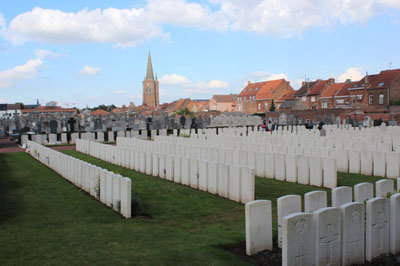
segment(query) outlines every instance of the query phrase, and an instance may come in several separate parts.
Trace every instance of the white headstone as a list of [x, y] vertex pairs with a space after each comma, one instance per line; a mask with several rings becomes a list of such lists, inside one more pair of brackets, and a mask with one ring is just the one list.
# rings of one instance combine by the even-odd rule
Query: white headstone
[[341, 206], [342, 220], [342, 265], [345, 266], [347, 265], [364, 264], [364, 260], [365, 252], [364, 248], [365, 242], [365, 208], [364, 203], [358, 202], [348, 203]]
[[218, 195], [222, 197], [228, 198], [229, 196], [229, 169], [228, 165], [223, 163], [219, 163], [218, 168]]
[[356, 150], [350, 150], [349, 153], [349, 173], [360, 173], [360, 167], [361, 163], [360, 158], [360, 151]]
[[260, 177], [265, 177], [265, 152], [257, 152], [256, 155], [256, 175]]
[[310, 175], [310, 185], [320, 187], [322, 186], [322, 165], [321, 158], [317, 157], [309, 157]]
[[181, 183], [188, 186], [190, 182], [190, 159], [187, 157], [182, 157], [181, 160]]
[[121, 210], [121, 214], [126, 218], [130, 218], [131, 216], [131, 179], [127, 178], [122, 178], [121, 181], [121, 207], [120, 205]]
[[246, 167], [241, 167], [240, 188], [241, 194], [240, 198], [242, 203], [245, 203], [253, 201], [255, 196], [255, 179], [254, 170]]
[[390, 194], [393, 194], [394, 192], [394, 180], [387, 179], [384, 179], [377, 181], [375, 185], [376, 187], [376, 197], [387, 197], [389, 193]]
[[298, 177], [298, 183], [308, 185], [310, 181], [310, 169], [309, 164], [308, 157], [303, 155], [297, 155]]
[[386, 152], [387, 173], [387, 178], [395, 179], [396, 178], [400, 175], [400, 154], [396, 152]]
[[107, 172], [106, 177], [106, 204], [107, 206], [111, 206], [113, 202], [113, 173], [111, 172]]
[[246, 203], [245, 208], [245, 217], [246, 239], [246, 254], [250, 256], [264, 250], [272, 250], [273, 246], [272, 237], [272, 209], [271, 202], [266, 200], [259, 200]]
[[386, 156], [385, 152], [375, 151], [373, 154], [374, 172], [373, 170], [374, 176], [378, 176], [385, 177], [386, 169]]
[[284, 154], [276, 153], [274, 155], [274, 164], [275, 178], [276, 180], [285, 181], [286, 179], [285, 155]]
[[241, 190], [241, 184], [240, 171], [240, 167], [236, 165], [230, 165], [229, 168], [230, 177], [229, 178], [229, 199], [233, 200], [234, 201], [240, 202]]
[[167, 155], [166, 158], [165, 162], [166, 166], [166, 171], [165, 178], [170, 181], [173, 181], [174, 175], [174, 156], [172, 155]]
[[151, 175], [155, 176], [159, 176], [159, 154], [153, 153], [152, 156], [152, 171]]
[[285, 157], [286, 175], [286, 181], [290, 182], [297, 183], [297, 160], [296, 155], [292, 154], [286, 154]]
[[203, 191], [207, 191], [208, 183], [208, 165], [207, 161], [200, 160], [199, 163], [199, 181], [198, 185], [199, 189]]
[[392, 195], [390, 199], [390, 250], [391, 254], [396, 255], [400, 252], [400, 193], [395, 193], [397, 194]]
[[352, 188], [347, 186], [340, 186], [342, 187], [338, 187], [331, 190], [332, 202], [332, 207], [340, 207], [344, 204], [352, 202]]
[[365, 182], [366, 183], [360, 183], [354, 186], [354, 201], [357, 202], [363, 202], [370, 199], [374, 197], [373, 185], [374, 184]]
[[199, 160], [195, 159], [191, 158], [193, 159], [190, 159], [190, 186], [197, 189], [198, 188], [199, 174]]
[[283, 217], [287, 216], [287, 215], [299, 212], [301, 212], [302, 205], [301, 202], [301, 196], [297, 195], [286, 195], [288, 196], [284, 196], [277, 199], [277, 212], [278, 234], [278, 245], [281, 249], [282, 245], [282, 235]]
[[341, 149], [337, 149], [337, 163], [338, 171], [347, 173], [349, 170], [349, 154], [347, 150]]
[[173, 181], [176, 183], [181, 183], [181, 163], [182, 157], [176, 156], [174, 158], [174, 170]]
[[372, 152], [370, 151], [363, 150], [361, 153], [361, 174], [366, 175], [372, 175], [373, 173], [373, 165]]
[[337, 187], [337, 176], [336, 159], [328, 158], [323, 158], [323, 186], [327, 188], [333, 188]]
[[305, 194], [304, 195], [304, 202], [305, 212], [313, 212], [319, 209], [327, 207], [327, 192], [325, 191], [313, 191]]
[[120, 181], [122, 177], [120, 175], [114, 174], [113, 177], [113, 204], [112, 202], [113, 209], [117, 211], [118, 213], [120, 210]]
[[282, 228], [282, 266], [303, 265], [315, 265], [315, 249], [313, 225], [313, 215], [308, 213], [295, 213], [283, 217]]
[[275, 178], [275, 171], [274, 155], [273, 153], [267, 152], [265, 155], [265, 177], [268, 178], [272, 179]]
[[377, 197], [367, 201], [366, 214], [366, 260], [370, 262], [375, 258], [383, 254], [389, 254], [389, 200], [381, 197]]
[[207, 168], [208, 170], [207, 177], [208, 175], [207, 187], [208, 187], [207, 191], [212, 194], [217, 194], [218, 190], [218, 163], [214, 161], [209, 161], [208, 164]]
[[340, 265], [341, 261], [341, 211], [339, 208], [327, 207], [318, 210], [314, 212], [314, 223], [316, 228], [315, 232], [316, 236], [316, 265]]
[[144, 155], [146, 156], [146, 160], [145, 173], [148, 175], [152, 175], [153, 171], [153, 157], [152, 153], [148, 152]]

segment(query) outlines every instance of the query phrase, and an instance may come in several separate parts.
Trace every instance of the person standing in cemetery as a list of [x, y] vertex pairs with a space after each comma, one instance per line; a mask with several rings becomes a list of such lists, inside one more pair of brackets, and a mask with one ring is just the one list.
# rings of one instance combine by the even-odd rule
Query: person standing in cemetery
[[267, 128], [266, 121], [264, 120], [261, 126], [261, 128], [265, 131], [269, 130]]
[[272, 124], [271, 120], [269, 120], [267, 126], [267, 131], [273, 132], [272, 131]]
[[318, 128], [320, 132], [320, 136], [326, 136], [326, 131], [323, 127], [324, 123], [321, 121], [319, 124]]

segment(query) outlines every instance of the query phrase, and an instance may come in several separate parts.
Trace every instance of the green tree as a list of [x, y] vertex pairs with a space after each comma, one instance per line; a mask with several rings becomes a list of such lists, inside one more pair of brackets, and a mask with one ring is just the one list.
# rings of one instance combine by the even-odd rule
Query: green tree
[[276, 111], [275, 110], [275, 106], [273, 98], [271, 104], [269, 111], [272, 112]]

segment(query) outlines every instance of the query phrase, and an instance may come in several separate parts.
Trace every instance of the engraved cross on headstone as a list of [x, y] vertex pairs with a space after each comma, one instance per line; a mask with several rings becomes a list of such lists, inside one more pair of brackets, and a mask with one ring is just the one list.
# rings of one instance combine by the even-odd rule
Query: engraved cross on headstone
[[332, 264], [333, 242], [338, 241], [339, 237], [337, 236], [340, 234], [332, 232], [333, 227], [332, 224], [328, 224], [327, 227], [327, 235], [323, 237], [320, 238], [320, 244], [326, 244], [327, 250], [326, 254], [327, 258], [327, 265], [331, 265]]
[[374, 231], [378, 231], [379, 237], [379, 250], [383, 248], [383, 228], [384, 230], [387, 226], [388, 221], [384, 219], [384, 215], [383, 210], [379, 210], [381, 211], [378, 211], [378, 219], [376, 223], [372, 225]]

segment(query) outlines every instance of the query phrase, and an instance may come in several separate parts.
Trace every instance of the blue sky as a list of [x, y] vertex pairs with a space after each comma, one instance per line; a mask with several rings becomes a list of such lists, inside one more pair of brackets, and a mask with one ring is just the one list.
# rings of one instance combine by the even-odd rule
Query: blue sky
[[296, 90], [303, 79], [334, 78], [339, 82], [346, 78], [359, 79], [367, 72], [372, 74], [390, 68], [400, 68], [400, 0], [328, 0], [324, 1], [304, 0], [212, 0], [208, 1], [170, 0], [123, 1], [40, 1], [17, 0], [0, 2], [0, 102], [12, 103], [16, 102], [33, 103], [38, 98], [42, 104], [56, 100], [60, 105], [81, 107], [103, 104], [141, 104], [142, 82], [146, 69], [148, 51], [151, 51], [153, 67], [160, 81], [160, 102], [168, 102], [183, 97], [208, 99], [214, 94], [239, 93], [248, 80], [258, 81], [285, 77]]

